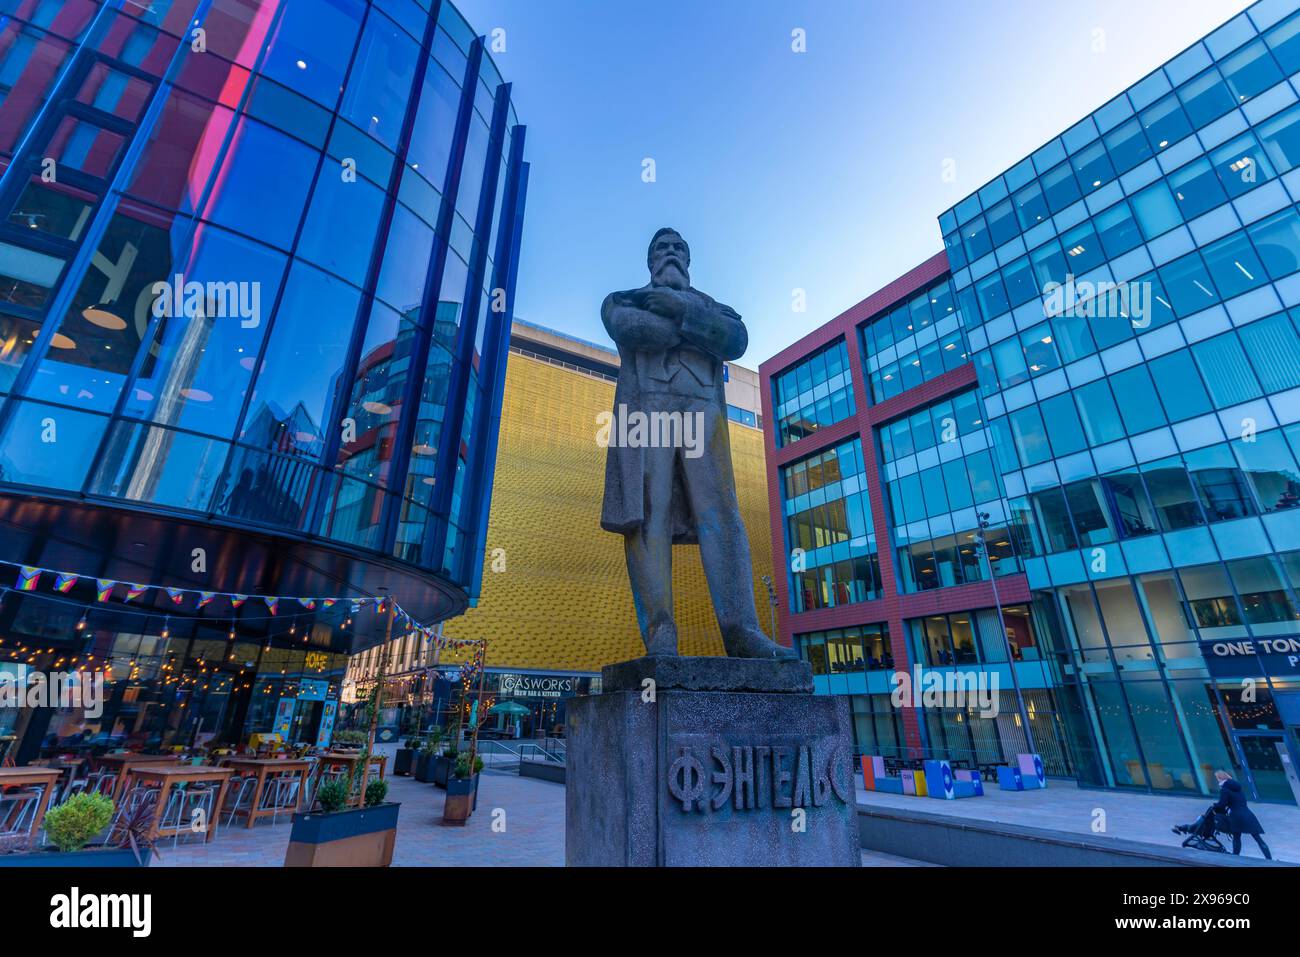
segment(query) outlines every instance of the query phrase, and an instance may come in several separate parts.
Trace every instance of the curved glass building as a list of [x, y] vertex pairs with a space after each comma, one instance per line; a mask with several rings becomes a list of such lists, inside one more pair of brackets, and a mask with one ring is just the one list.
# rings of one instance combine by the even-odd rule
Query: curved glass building
[[[483, 41], [446, 0], [154, 0], [0, 0], [0, 560], [121, 581], [252, 595], [359, 596], [387, 588], [411, 615], [426, 622], [457, 614], [472, 602], [480, 574], [527, 175], [523, 128]], [[274, 615], [255, 622], [246, 607], [173, 605], [163, 592], [132, 601], [134, 620], [117, 601], [97, 602], [87, 579], [62, 597], [8, 591], [0, 608], [0, 639], [59, 650], [78, 620], [108, 632], [106, 656], [123, 633], [197, 642], [209, 625], [268, 649], [312, 631], [314, 642], [339, 656], [382, 637], [322, 614], [281, 635]]]

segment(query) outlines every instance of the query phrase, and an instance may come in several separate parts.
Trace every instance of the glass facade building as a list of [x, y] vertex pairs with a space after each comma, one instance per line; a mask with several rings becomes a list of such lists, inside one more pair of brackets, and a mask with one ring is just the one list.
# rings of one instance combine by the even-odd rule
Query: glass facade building
[[[818, 431], [832, 442], [856, 436], [873, 448], [867, 471], [886, 588], [883, 601], [833, 616], [800, 608], [794, 574], [788, 577], [783, 629], [811, 660], [826, 628], [888, 624], [895, 659], [930, 668], [996, 669], [1023, 697], [1035, 744], [1050, 771], [1096, 786], [1210, 795], [1215, 768], [1234, 770], [1260, 800], [1296, 801], [1284, 769], [1300, 762], [1300, 235], [1300, 9], [1294, 0], [1262, 0], [940, 215], [945, 251], [764, 365], [772, 379], [833, 338], [845, 337], [862, 410]], [[943, 753], [997, 761], [1025, 744], [1015, 700], [993, 721], [903, 709], [901, 740], [859, 737], [863, 753]], [[870, 674], [828, 674], [817, 679], [826, 691], [854, 695], [853, 713], [878, 714]], [[790, 454], [775, 440], [768, 447], [775, 472]]]
[[[108, 0], [0, 0], [0, 523], [0, 560], [172, 587], [267, 595], [370, 595], [385, 587], [421, 622], [462, 612], [478, 595], [527, 180], [523, 131], [502, 78], [475, 32], [447, 0], [179, 0], [141, 4]], [[221, 646], [230, 632], [253, 643], [228, 660], [252, 661], [290, 636], [231, 607], [200, 609], [130, 618], [112, 601], [91, 604], [87, 630], [118, 667], [118, 637], [155, 650], [123, 650], [129, 675], [143, 658], [228, 659], [176, 645], [202, 641], [218, 613]], [[84, 595], [81, 584], [65, 598], [7, 593], [0, 624], [7, 642], [41, 643], [60, 656]], [[375, 637], [323, 615], [297, 628], [332, 656], [354, 651]]]

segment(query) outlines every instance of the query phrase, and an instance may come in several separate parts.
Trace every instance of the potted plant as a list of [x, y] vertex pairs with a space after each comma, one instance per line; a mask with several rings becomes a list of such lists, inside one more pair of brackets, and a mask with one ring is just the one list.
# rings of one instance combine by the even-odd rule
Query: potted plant
[[341, 750], [358, 750], [368, 742], [368, 736], [365, 731], [350, 729], [336, 732], [333, 740], [334, 746]]
[[476, 806], [477, 789], [479, 778], [479, 773], [483, 767], [483, 760], [474, 755], [472, 771], [470, 753], [465, 753], [458, 756], [453, 772], [446, 785], [447, 791], [441, 824], [449, 826], [464, 826]]
[[[33, 849], [16, 848], [14, 853], [0, 854], [0, 866], [31, 867], [132, 867], [149, 865], [149, 854], [140, 855], [128, 845], [91, 844], [92, 840], [109, 826], [114, 814], [114, 802], [107, 795], [82, 792], [73, 796], [62, 804], [47, 811], [42, 825], [53, 847]], [[28, 844], [25, 837], [20, 844]]]
[[416, 760], [416, 780], [426, 784], [435, 781], [435, 767], [441, 751], [443, 742], [443, 733], [441, 727], [434, 726], [423, 739], [421, 748]]
[[350, 776], [322, 784], [317, 791], [316, 803], [320, 808], [294, 814], [290, 839], [285, 858], [285, 866], [389, 866], [392, 860], [400, 803], [387, 802], [388, 782], [377, 778], [367, 784], [362, 806], [351, 808], [346, 807], [354, 784]]
[[443, 753], [434, 759], [432, 771], [433, 781], [436, 787], [447, 788], [449, 779], [453, 775], [459, 755], [458, 744], [454, 740]]

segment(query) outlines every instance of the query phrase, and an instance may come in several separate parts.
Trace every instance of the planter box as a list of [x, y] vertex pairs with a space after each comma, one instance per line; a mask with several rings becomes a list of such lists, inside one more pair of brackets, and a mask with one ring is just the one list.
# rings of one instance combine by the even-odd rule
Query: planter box
[[433, 783], [438, 787], [447, 788], [449, 779], [454, 768], [454, 760], [446, 755], [439, 755], [434, 759], [432, 771]]
[[330, 814], [315, 812], [294, 814], [290, 839], [285, 858], [285, 867], [303, 866], [314, 867], [343, 866], [363, 867], [370, 866], [389, 866], [392, 860], [400, 803], [390, 802], [373, 807], [351, 809]]
[[396, 752], [392, 770], [393, 775], [410, 776], [412, 771], [416, 750], [408, 748], [399, 748]]
[[432, 783], [434, 780], [434, 770], [436, 757], [432, 755], [417, 754], [415, 758], [414, 776], [417, 781], [424, 783]]
[[131, 848], [95, 848], [91, 847], [80, 851], [66, 852], [50, 849], [0, 855], [0, 867], [52, 867], [69, 868], [148, 867], [153, 854], [151, 850], [141, 850], [140, 859]]
[[470, 779], [450, 778], [447, 783], [447, 791], [441, 824], [448, 826], [464, 826], [468, 818], [476, 808], [478, 781], [480, 775], [476, 774]]

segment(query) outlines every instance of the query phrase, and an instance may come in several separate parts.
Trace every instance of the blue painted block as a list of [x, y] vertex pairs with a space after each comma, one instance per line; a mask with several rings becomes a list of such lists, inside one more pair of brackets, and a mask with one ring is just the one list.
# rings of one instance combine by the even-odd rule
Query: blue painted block
[[890, 793], [903, 794], [904, 792], [902, 779], [897, 777], [886, 777], [882, 778], [877, 778], [875, 782], [875, 788], [877, 791]]
[[955, 781], [970, 785], [973, 791], [974, 796], [984, 796], [984, 790], [982, 778], [980, 771], [976, 769], [959, 769], [954, 772]]
[[1001, 790], [1020, 791], [1025, 790], [1025, 783], [1018, 767], [998, 766], [998, 783]]
[[949, 762], [945, 760], [926, 760], [923, 765], [927, 790], [930, 797], [941, 799], [952, 799], [956, 796], [954, 792], [954, 776]]
[[954, 798], [962, 798], [982, 796], [982, 788], [977, 791], [978, 782], [956, 780], [953, 785]]

